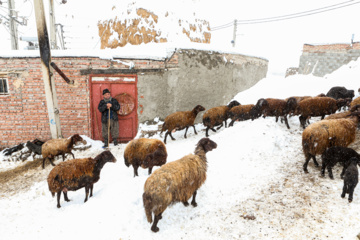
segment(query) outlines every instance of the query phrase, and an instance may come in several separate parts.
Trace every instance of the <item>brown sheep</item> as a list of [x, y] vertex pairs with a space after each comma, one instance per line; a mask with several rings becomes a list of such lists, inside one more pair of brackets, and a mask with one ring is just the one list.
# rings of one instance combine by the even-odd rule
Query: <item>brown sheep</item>
[[358, 97], [353, 100], [352, 101], [350, 104], [350, 108], [354, 107], [355, 106], [360, 104], [360, 97]]
[[269, 98], [265, 99], [268, 105], [264, 108], [263, 112], [263, 116], [264, 118], [268, 116], [274, 116], [276, 117], [276, 121], [277, 123], [279, 117], [283, 118], [288, 129], [290, 129], [287, 118], [287, 115], [294, 111], [297, 105], [297, 102], [295, 98], [291, 97], [287, 99], [288, 100]]
[[171, 138], [173, 140], [175, 140], [175, 138], [170, 133], [174, 130], [181, 130], [186, 128], [184, 136], [184, 138], [188, 138], [186, 136], [188, 128], [191, 126], [194, 128], [194, 133], [197, 134], [196, 130], [194, 125], [195, 119], [198, 113], [205, 110], [205, 108], [200, 105], [198, 105], [191, 111], [181, 111], [173, 113], [169, 115], [165, 118], [160, 135], [163, 131], [167, 130], [167, 131], [164, 138], [164, 142], [166, 145], [166, 139], [169, 134]]
[[253, 120], [260, 117], [264, 108], [267, 107], [267, 101], [264, 101], [266, 100], [262, 98], [257, 101], [256, 105], [253, 104], [241, 105], [233, 107], [228, 113], [228, 118], [232, 119], [229, 125], [229, 126], [233, 126], [234, 122], [238, 120], [241, 121], [249, 120], [249, 119]]
[[116, 159], [110, 151], [105, 151], [93, 158], [75, 159], [60, 163], [51, 170], [49, 174], [47, 179], [49, 190], [54, 198], [56, 192], [57, 194], [57, 207], [60, 208], [60, 202], [61, 192], [63, 192], [64, 197], [65, 201], [70, 201], [67, 195], [67, 191], [75, 191], [81, 188], [85, 187], [85, 198], [84, 202], [88, 201], [89, 189], [91, 198], [93, 194], [93, 186], [100, 178], [100, 172], [104, 165], [108, 162], [116, 162]]
[[166, 163], [167, 157], [167, 151], [165, 145], [161, 140], [155, 139], [139, 138], [141, 139], [134, 139], [128, 143], [125, 149], [124, 154], [125, 165], [128, 167], [132, 165], [134, 169], [134, 177], [138, 175], [138, 169], [140, 165], [143, 168], [148, 168], [148, 174], [150, 175], [152, 171], [153, 166], [161, 166]]
[[321, 154], [328, 148], [334, 146], [339, 146], [346, 147], [350, 144], [355, 140], [355, 136], [357, 125], [359, 121], [360, 116], [360, 112], [352, 112], [349, 117], [345, 118], [329, 120], [323, 120], [311, 124], [303, 131], [302, 136], [302, 142], [303, 152], [305, 156], [305, 162], [303, 166], [304, 172], [308, 174], [307, 165], [311, 158], [313, 159], [315, 166], [319, 166], [316, 160], [316, 155]]
[[336, 119], [345, 118], [349, 116], [352, 112], [359, 111], [360, 109], [360, 104], [358, 105], [356, 105], [351, 108], [350, 109], [350, 110], [342, 112], [332, 114], [324, 118], [324, 120]]
[[[218, 131], [223, 125], [223, 121], [225, 124], [225, 129], [227, 126], [228, 113], [233, 107], [241, 105], [238, 101], [235, 100], [231, 102], [226, 106], [221, 106], [212, 108], [206, 111], [203, 116], [203, 124], [206, 128], [206, 137], [208, 137], [209, 136], [208, 131], [210, 128], [214, 133], [217, 129]], [[220, 125], [215, 131], [214, 127]]]
[[197, 191], [205, 181], [206, 179], [207, 164], [206, 153], [216, 148], [217, 144], [208, 138], [202, 138], [198, 143], [195, 149], [195, 153], [187, 155], [180, 159], [166, 164], [154, 172], [146, 181], [144, 187], [143, 200], [146, 216], [149, 223], [152, 223], [152, 215], [153, 213], [155, 218], [151, 229], [154, 233], [159, 231], [157, 225], [158, 221], [162, 218], [162, 214], [166, 209], [170, 205], [181, 201], [185, 206], [189, 205], [188, 200], [193, 196], [191, 204], [194, 207], [198, 206], [195, 200]]
[[45, 162], [47, 158], [54, 167], [56, 165], [53, 163], [53, 159], [57, 156], [62, 154], [63, 162], [65, 159], [65, 153], [69, 153], [70, 154], [75, 158], [74, 154], [71, 151], [73, 147], [77, 142], [81, 142], [86, 145], [86, 141], [78, 134], [76, 134], [67, 139], [52, 139], [45, 142], [42, 146], [41, 150], [43, 159], [43, 165], [42, 163], [43, 170], [45, 167]]
[[251, 109], [256, 105], [253, 104], [249, 104], [245, 105], [241, 105], [234, 107], [228, 112], [228, 116], [231, 120], [230, 124], [229, 122], [229, 127], [233, 126], [233, 125], [236, 120], [243, 121], [251, 119], [250, 113]]
[[340, 99], [336, 100], [332, 98], [328, 97], [311, 97], [313, 98], [308, 98], [301, 101], [297, 104], [296, 111], [295, 109], [294, 115], [300, 115], [299, 119], [300, 121], [301, 126], [305, 129], [306, 122], [310, 117], [321, 116], [321, 119], [324, 119], [325, 115], [329, 115], [334, 113], [344, 105], [345, 101], [344, 99]]

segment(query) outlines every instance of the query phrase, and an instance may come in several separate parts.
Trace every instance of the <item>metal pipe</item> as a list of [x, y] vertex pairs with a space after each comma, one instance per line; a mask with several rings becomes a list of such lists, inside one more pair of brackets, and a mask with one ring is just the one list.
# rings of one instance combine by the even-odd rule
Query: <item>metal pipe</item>
[[74, 81], [69, 79], [57, 66], [54, 62], [51, 62], [50, 64], [54, 69], [54, 71], [55, 69], [57, 73], [58, 72], [61, 77], [69, 84], [74, 84]]

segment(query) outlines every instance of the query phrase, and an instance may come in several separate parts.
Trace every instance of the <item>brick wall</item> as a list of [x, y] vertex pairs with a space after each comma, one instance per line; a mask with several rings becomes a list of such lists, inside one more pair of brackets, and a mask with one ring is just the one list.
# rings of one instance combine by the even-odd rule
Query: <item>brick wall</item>
[[[151, 59], [117, 59], [111, 60], [94, 57], [75, 57], [53, 56], [52, 60], [64, 73], [69, 79], [74, 81], [74, 85], [68, 85], [55, 70], [54, 72], [62, 135], [67, 138], [76, 133], [92, 137], [91, 106], [89, 78], [93, 75], [137, 75], [137, 86], [138, 104], [137, 113], [139, 122], [144, 122], [158, 117], [162, 119], [175, 111], [192, 109], [195, 103], [200, 103], [206, 108], [223, 105], [231, 99], [239, 92], [247, 89], [266, 76], [269, 61], [265, 59], [237, 54], [227, 54], [209, 51], [190, 49], [176, 49], [171, 57], [157, 60]], [[9, 95], [0, 95], [0, 148], [11, 146], [37, 138], [45, 141], [51, 138], [40, 58], [29, 51], [29, 55], [22, 57], [10, 54], [5, 57], [0, 55], [0, 75], [4, 75], [8, 78]], [[132, 68], [128, 67], [130, 62], [134, 64]], [[198, 120], [202, 119], [200, 113]]]
[[[43, 140], [47, 140], [51, 138], [46, 103], [44, 84], [43, 82], [40, 58], [35, 57], [31, 58], [0, 58], [0, 74], [5, 74], [8, 80], [9, 95], [0, 95], [0, 147], [6, 147], [11, 146], [37, 138]], [[89, 136], [91, 135], [90, 117], [89, 87], [89, 75], [81, 74], [81, 70], [90, 69], [129, 69], [126, 63], [131, 61], [135, 63], [135, 68], [141, 69], [164, 68], [165, 61], [139, 60], [131, 60], [115, 61], [97, 58], [79, 57], [53, 57], [52, 60], [64, 73], [69, 79], [74, 80], [74, 85], [68, 85], [55, 70], [55, 82], [60, 113], [60, 120], [63, 137], [68, 137], [76, 133]], [[177, 60], [171, 59], [171, 62], [175, 64]]]
[[312, 73], [316, 76], [322, 77], [333, 72], [342, 66], [348, 64], [350, 61], [359, 59], [360, 53], [360, 43], [357, 42], [352, 44], [336, 44], [318, 45], [314, 45], [304, 44], [303, 48], [303, 52], [300, 58], [299, 71], [300, 74], [308, 74]]

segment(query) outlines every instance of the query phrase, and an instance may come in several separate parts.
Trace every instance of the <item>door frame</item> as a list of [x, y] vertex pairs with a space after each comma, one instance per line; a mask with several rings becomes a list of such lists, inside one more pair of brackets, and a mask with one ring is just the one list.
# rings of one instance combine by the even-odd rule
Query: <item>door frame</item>
[[[96, 111], [98, 106], [94, 106], [92, 99], [93, 97], [93, 82], [99, 82], [101, 81], [97, 81], [93, 81], [92, 78], [95, 77], [123, 77], [121, 78], [128, 77], [135, 78], [135, 82], [133, 81], [123, 81], [119, 80], [115, 81], [102, 81], [100, 82], [102, 83], [112, 83], [131, 84], [135, 84], [135, 94], [134, 98], [135, 98], [137, 103], [134, 110], [135, 112], [136, 110], [135, 119], [136, 133], [138, 130], [138, 112], [137, 114], [138, 106], [138, 95], [137, 88], [138, 78], [137, 74], [89, 74], [89, 90], [90, 96], [89, 94], [90, 110], [90, 125], [91, 139], [94, 139], [95, 135], [95, 129], [94, 127], [96, 123], [94, 123], [95, 119], [94, 113], [92, 109], [94, 109], [94, 107], [96, 107]], [[101, 132], [101, 125], [100, 127], [100, 134]]]

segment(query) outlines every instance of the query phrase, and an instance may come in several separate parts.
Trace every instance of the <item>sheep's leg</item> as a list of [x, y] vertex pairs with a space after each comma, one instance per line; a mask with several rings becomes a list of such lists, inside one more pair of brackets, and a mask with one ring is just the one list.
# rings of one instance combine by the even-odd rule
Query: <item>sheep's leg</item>
[[185, 132], [184, 137], [186, 140], [187, 136], [186, 136], [189, 126], [187, 126]]
[[196, 190], [193, 194], [193, 198], [192, 199], [191, 204], [193, 207], [197, 207], [197, 204], [195, 199], [197, 194], [197, 192]]
[[158, 232], [159, 230], [159, 228], [157, 226], [159, 220], [163, 218], [162, 217], [160, 213], [159, 215], [155, 216], [153, 224], [151, 228], [152, 231], [154, 232]]
[[52, 166], [55, 166], [54, 162], [53, 164], [53, 159], [52, 158], [48, 158], [50, 163], [51, 163]]
[[326, 165], [325, 161], [323, 159], [321, 171], [321, 176], [324, 177], [325, 177], [325, 173]]
[[350, 185], [352, 186], [349, 186], [349, 195], [348, 199], [349, 203], [351, 203], [353, 199], [353, 194], [355, 186], [354, 185]]
[[330, 164], [327, 166], [328, 172], [330, 179], [334, 179], [332, 171], [332, 166], [331, 168]]
[[346, 166], [344, 165], [343, 169], [340, 175], [340, 178], [343, 179], [344, 179], [345, 169], [346, 171]]
[[301, 116], [299, 116], [300, 125], [304, 128], [302, 129], [305, 129], [306, 121], [308, 119], [304, 118], [301, 114]]
[[63, 161], [65, 161], [65, 153], [63, 151], [62, 156]]
[[85, 186], [85, 196], [86, 196], [84, 201], [85, 203], [88, 199], [89, 191], [89, 186]]
[[316, 159], [316, 156], [314, 155], [312, 155], [312, 158], [316, 167], [319, 167], [319, 165]]
[[231, 123], [230, 121], [229, 127], [232, 127], [236, 119], [232, 120], [231, 119]]
[[284, 119], [285, 123], [288, 129], [290, 129], [290, 125], [289, 127], [287, 116], [285, 114]]
[[209, 128], [209, 126], [206, 130], [206, 137], [210, 136], [209, 135], [208, 132], [209, 129], [213, 131], [214, 132], [215, 132], [217, 131], [213, 128]]
[[304, 162], [303, 169], [305, 173], [308, 173], [307, 167], [309, 162], [311, 158], [311, 156], [309, 153], [306, 157], [305, 164]]
[[347, 190], [347, 186], [348, 185], [344, 184], [343, 189], [341, 196], [341, 198], [345, 198], [345, 197]]
[[171, 132], [169, 132], [169, 134], [172, 140], [177, 140], [173, 137]]
[[61, 192], [63, 191], [58, 191], [57, 194], [57, 208], [58, 208], [62, 207], [60, 206], [60, 202]]
[[194, 125], [192, 125], [192, 126], [194, 130], [194, 132], [197, 136], [197, 132], [196, 129]]
[[68, 202], [71, 200], [68, 199], [67, 192], [63, 191], [64, 199], [64, 200]]
[[224, 120], [225, 126], [226, 129], [227, 127], [227, 120]]
[[166, 141], [167, 135], [170, 133], [166, 132], [165, 134], [164, 141], [165, 145], [166, 143]]
[[152, 172], [152, 168], [154, 167], [149, 167], [148, 174], [149, 176]]
[[73, 153], [71, 152], [70, 153], [72, 156], [74, 160], [75, 158], [75, 157]]
[[88, 197], [92, 197], [93, 195], [93, 184], [91, 184], [90, 187], [90, 196]]
[[182, 202], [185, 207], [189, 206], [189, 205], [188, 201], [184, 201]]
[[276, 120], [275, 118], [276, 122], [278, 122], [278, 120], [279, 116], [275, 116]]
[[221, 125], [216, 128], [216, 130], [218, 130], [223, 126], [223, 122]]
[[138, 176], [138, 171], [139, 165], [136, 164], [136, 162], [133, 166], [134, 170], [134, 177]]
[[44, 170], [45, 166], [45, 162], [48, 157], [45, 157], [43, 160], [42, 167]]
[[207, 127], [206, 130], [206, 137], [209, 137], [208, 130], [211, 128]]

